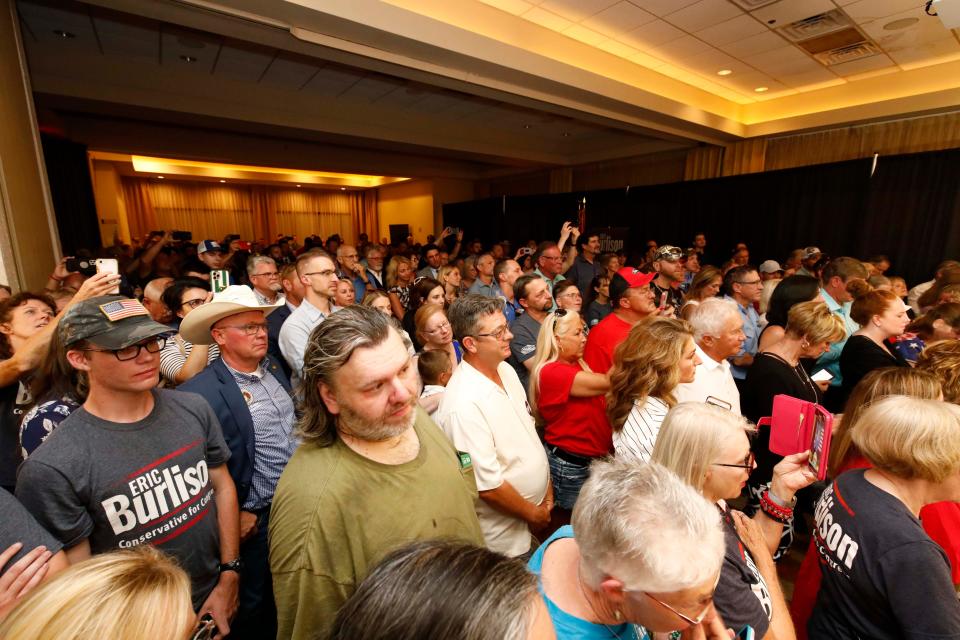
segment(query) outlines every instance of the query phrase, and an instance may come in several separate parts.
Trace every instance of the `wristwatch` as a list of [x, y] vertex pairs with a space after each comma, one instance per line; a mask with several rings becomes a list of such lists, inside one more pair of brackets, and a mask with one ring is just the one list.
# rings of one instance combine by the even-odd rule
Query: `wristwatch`
[[218, 565], [219, 572], [222, 573], [226, 571], [234, 571], [238, 573], [238, 574], [242, 573], [242, 569], [243, 567], [241, 559], [239, 557], [227, 563], [222, 563]]

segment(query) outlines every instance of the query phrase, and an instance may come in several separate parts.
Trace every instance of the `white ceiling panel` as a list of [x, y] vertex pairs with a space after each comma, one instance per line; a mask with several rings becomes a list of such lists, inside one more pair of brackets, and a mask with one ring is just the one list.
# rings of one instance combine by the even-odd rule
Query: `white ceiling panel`
[[563, 31], [563, 34], [567, 36], [589, 45], [595, 45], [607, 39], [608, 36], [582, 26], [583, 25], [576, 24]]
[[730, 43], [742, 41], [754, 36], [767, 36], [772, 35], [768, 28], [750, 16], [743, 14], [728, 20], [724, 21], [695, 32], [695, 36], [714, 46], [720, 46]]
[[748, 57], [744, 60], [752, 66], [763, 72], [777, 77], [781, 75], [794, 74], [821, 68], [820, 64], [795, 47], [791, 46], [787, 46]]
[[845, 77], [892, 67], [896, 65], [887, 55], [880, 54], [853, 61], [831, 66], [830, 69], [837, 75]]
[[743, 58], [784, 47], [787, 43], [782, 37], [772, 31], [766, 30], [765, 32], [746, 38], [720, 46], [719, 48], [729, 54], [739, 58]]
[[[863, 23], [915, 9], [922, 9], [924, 2], [920, 0], [859, 0], [844, 7], [845, 12], [858, 23]], [[940, 23], [937, 18], [930, 21]]]
[[[946, 29], [941, 21], [926, 15], [922, 7], [918, 7], [911, 10], [887, 16], [862, 25], [862, 29], [882, 48], [888, 52], [898, 51], [949, 38], [953, 35], [950, 30]], [[913, 20], [914, 24], [906, 28], [890, 30], [885, 28], [886, 25], [898, 20]]]
[[616, 36], [630, 31], [644, 24], [651, 22], [657, 18], [648, 12], [625, 0], [624, 0], [586, 19], [582, 22], [584, 26], [609, 36]]
[[260, 47], [232, 42], [222, 47], [216, 63], [215, 73], [232, 79], [249, 82], [257, 82], [273, 59], [273, 55], [268, 54]]
[[281, 87], [296, 91], [300, 90], [314, 75], [318, 69], [316, 65], [297, 58], [292, 58], [281, 55], [274, 60], [261, 79], [261, 84], [276, 87]]
[[617, 3], [619, 0], [544, 0], [539, 6], [574, 22], [578, 22], [586, 18], [602, 11]]
[[604, 40], [596, 45], [597, 48], [612, 54], [623, 58], [630, 59], [640, 53], [638, 50], [617, 40], [611, 39]]
[[662, 44], [677, 39], [686, 35], [683, 31], [661, 20], [655, 20], [637, 28], [619, 37], [619, 40], [642, 51], [654, 46]]
[[672, 41], [648, 49], [649, 53], [658, 57], [673, 61], [678, 64], [682, 63], [694, 56], [711, 50], [710, 46], [697, 38], [688, 35]]
[[950, 36], [939, 40], [922, 44], [908, 49], [894, 50], [889, 51], [889, 56], [899, 65], [906, 68], [911, 68], [919, 63], [924, 63], [928, 64], [932, 61], [946, 61], [958, 59], [960, 55], [960, 45], [954, 37]]
[[534, 5], [523, 0], [479, 0], [488, 5], [515, 15], [519, 15], [530, 9]]
[[743, 14], [739, 7], [726, 0], [700, 0], [696, 3], [667, 15], [665, 19], [672, 24], [688, 32], [695, 32]]
[[801, 88], [807, 85], [817, 85], [827, 82], [839, 81], [839, 83], [844, 83], [838, 77], [827, 68], [821, 67], [816, 69], [812, 69], [808, 71], [792, 74], [778, 75], [778, 79], [786, 85], [795, 88]]
[[574, 23], [562, 17], [557, 14], [538, 7], [534, 7], [522, 15], [523, 18], [546, 28], [556, 31], [562, 31], [573, 25]]
[[693, 4], [699, 0], [629, 0], [634, 4], [655, 15], [661, 17]]
[[778, 27], [835, 9], [836, 7], [831, 0], [779, 0], [781, 1], [755, 10], [751, 14], [763, 22], [774, 27]]
[[138, 20], [131, 16], [129, 20], [112, 15], [94, 15], [94, 23], [103, 51], [105, 55], [121, 55], [127, 58], [150, 60], [156, 63], [159, 59], [159, 52], [160, 34], [155, 24], [145, 20]]
[[[755, 71], [743, 62], [709, 46], [707, 49], [695, 55], [690, 55], [676, 64], [700, 73], [712, 81], [723, 85], [727, 85], [727, 80], [736, 76]], [[730, 70], [734, 73], [728, 76], [718, 76], [717, 72], [722, 69]]]

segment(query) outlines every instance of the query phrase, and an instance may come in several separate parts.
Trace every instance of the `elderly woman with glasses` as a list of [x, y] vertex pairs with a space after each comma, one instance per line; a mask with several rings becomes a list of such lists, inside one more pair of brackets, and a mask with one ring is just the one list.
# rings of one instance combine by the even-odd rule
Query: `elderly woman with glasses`
[[657, 464], [638, 465], [626, 460], [608, 459], [595, 462], [573, 511], [572, 526], [561, 527], [540, 546], [527, 565], [537, 576], [559, 640], [608, 639], [635, 640], [649, 638], [652, 633], [692, 628], [693, 637], [716, 639], [730, 637], [711, 605], [723, 561], [724, 544], [718, 511], [673, 473]]
[[604, 457], [612, 451], [612, 433], [604, 412], [603, 394], [610, 388], [609, 379], [605, 373], [593, 373], [583, 359], [586, 336], [585, 323], [577, 312], [559, 308], [545, 317], [538, 336], [529, 387], [530, 405], [544, 426], [544, 438], [556, 502], [552, 516], [554, 525], [567, 524], [581, 488], [588, 477], [590, 464], [596, 459]]
[[724, 562], [714, 596], [715, 606], [727, 625], [739, 630], [747, 625], [753, 628], [757, 638], [785, 639], [794, 637], [793, 625], [779, 582], [772, 554], [779, 544], [783, 525], [792, 515], [792, 505], [796, 491], [811, 484], [817, 477], [808, 469], [806, 452], [784, 458], [773, 470], [773, 480], [761, 502], [761, 509], [751, 520], [741, 513], [731, 510], [725, 501], [739, 497], [754, 466], [754, 458], [748, 437], [755, 430], [744, 418], [728, 410], [702, 403], [681, 403], [670, 410], [660, 429], [651, 460], [673, 471], [717, 507], [722, 517], [725, 542]]
[[[216, 344], [208, 345], [195, 345], [185, 339], [178, 333], [167, 341], [161, 352], [160, 372], [166, 387], [171, 388], [190, 379], [219, 357], [219, 349]], [[198, 278], [183, 278], [174, 281], [162, 294], [162, 301], [175, 315], [177, 324], [194, 309], [210, 301], [213, 295], [207, 282]]]

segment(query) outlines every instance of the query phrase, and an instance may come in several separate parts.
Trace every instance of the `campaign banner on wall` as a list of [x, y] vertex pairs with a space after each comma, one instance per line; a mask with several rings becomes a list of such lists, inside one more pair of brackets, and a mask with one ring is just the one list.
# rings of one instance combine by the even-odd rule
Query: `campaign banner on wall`
[[602, 227], [595, 230], [599, 236], [601, 252], [618, 252], [624, 249], [629, 236], [629, 229], [626, 227]]

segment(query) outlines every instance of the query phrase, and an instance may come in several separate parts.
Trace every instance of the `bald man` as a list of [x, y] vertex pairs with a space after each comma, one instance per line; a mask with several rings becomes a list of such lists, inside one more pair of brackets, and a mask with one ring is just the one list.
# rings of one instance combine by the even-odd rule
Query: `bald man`
[[165, 324], [169, 324], [172, 319], [172, 313], [164, 304], [161, 299], [162, 294], [167, 287], [173, 282], [173, 278], [169, 277], [160, 277], [152, 280], [144, 287], [143, 294], [143, 305], [148, 311], [152, 319], [157, 322]]

